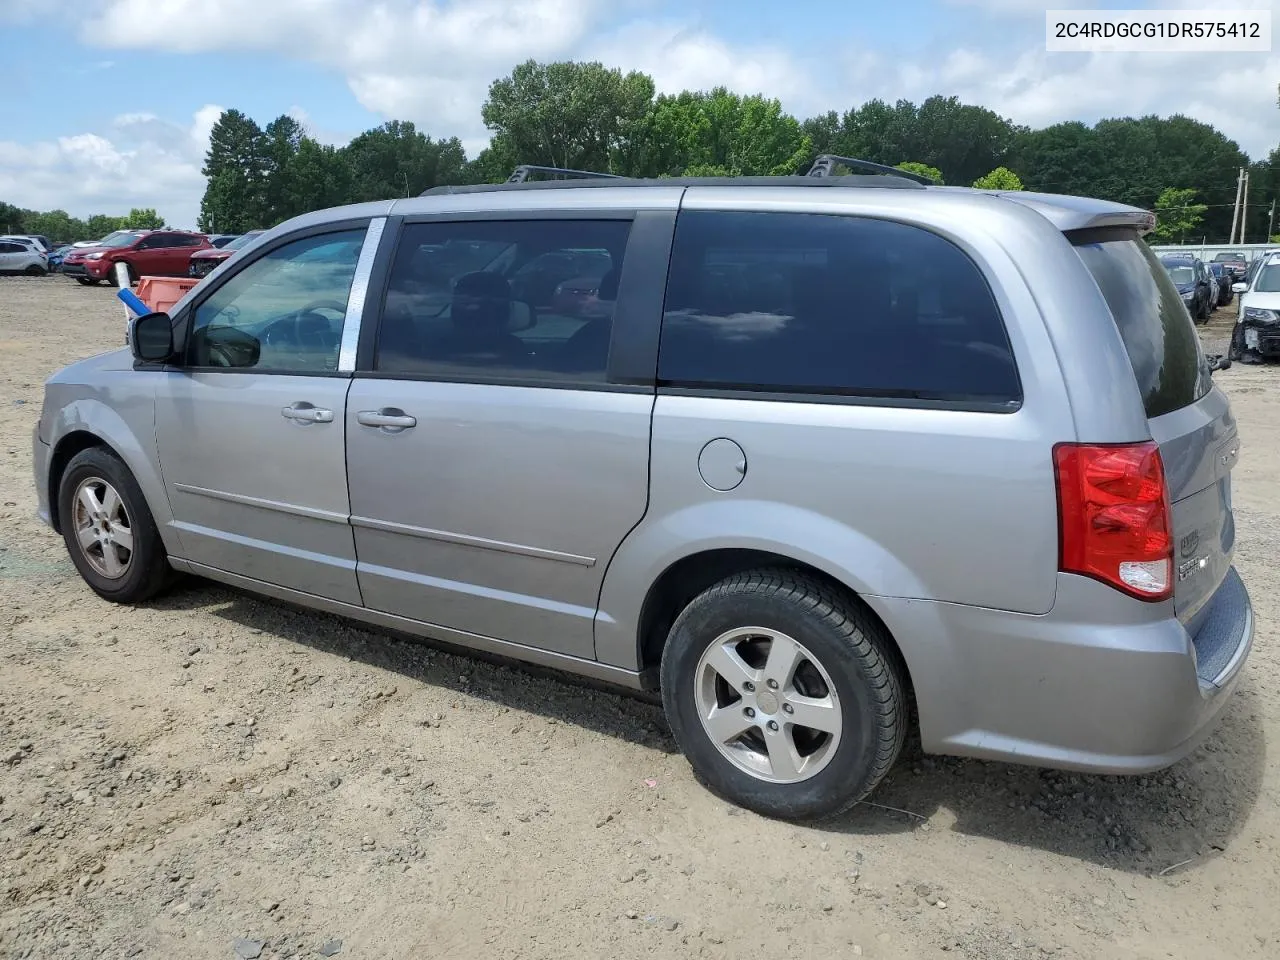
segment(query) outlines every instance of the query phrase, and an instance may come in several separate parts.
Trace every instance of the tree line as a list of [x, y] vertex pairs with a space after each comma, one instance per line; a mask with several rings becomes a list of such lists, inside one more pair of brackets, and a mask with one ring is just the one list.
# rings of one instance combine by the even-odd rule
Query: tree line
[[23, 208], [0, 201], [0, 233], [44, 236], [55, 242], [72, 242], [91, 239], [99, 239], [114, 231], [124, 229], [158, 229], [165, 226], [165, 221], [154, 208], [134, 208], [125, 216], [95, 214], [83, 219], [71, 216], [65, 211], [59, 209], [42, 212]]
[[588, 62], [526, 63], [491, 84], [481, 115], [492, 136], [489, 146], [470, 159], [456, 136], [436, 139], [409, 122], [389, 121], [338, 147], [320, 143], [293, 117], [282, 115], [263, 127], [239, 110], [226, 110], [214, 126], [203, 170], [207, 183], [199, 219], [200, 229], [229, 233], [270, 226], [303, 212], [344, 203], [412, 196], [437, 185], [500, 182], [520, 163], [598, 171], [638, 177], [802, 174], [821, 153], [849, 156], [910, 170], [941, 183], [1085, 195], [1118, 201], [1158, 212], [1158, 240], [1223, 241], [1230, 230], [1238, 169], [1250, 169], [1250, 201], [1246, 214], [1246, 240], [1261, 241], [1269, 233], [1268, 206], [1280, 186], [1280, 148], [1253, 164], [1237, 144], [1210, 125], [1184, 116], [1105, 119], [1092, 125], [1071, 121], [1037, 129], [1019, 125], [986, 108], [938, 94], [920, 103], [875, 101], [801, 120], [783, 110], [779, 101], [763, 95], [742, 96], [723, 88], [657, 95], [652, 77]]

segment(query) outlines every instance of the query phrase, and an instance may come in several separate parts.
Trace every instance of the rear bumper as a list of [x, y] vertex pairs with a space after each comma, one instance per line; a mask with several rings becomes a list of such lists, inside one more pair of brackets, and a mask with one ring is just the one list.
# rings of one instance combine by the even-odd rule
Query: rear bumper
[[903, 645], [918, 701], [923, 746], [925, 751], [1100, 773], [1138, 773], [1165, 768], [1189, 754], [1211, 731], [1235, 687], [1252, 645], [1254, 622], [1247, 591], [1233, 567], [1200, 616], [1194, 638], [1172, 614], [1172, 604], [1144, 605], [1087, 578], [1060, 574], [1058, 599], [1049, 615], [1037, 616], [921, 601], [868, 598], [896, 636], [917, 638]]

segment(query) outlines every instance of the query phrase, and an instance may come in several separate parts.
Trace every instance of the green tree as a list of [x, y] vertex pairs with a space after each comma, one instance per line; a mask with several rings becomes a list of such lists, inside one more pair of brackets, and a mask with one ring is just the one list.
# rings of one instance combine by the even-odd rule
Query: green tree
[[973, 182], [973, 187], [978, 189], [993, 190], [1020, 191], [1024, 189], [1021, 179], [1012, 171], [1001, 165]]
[[225, 110], [211, 130], [210, 144], [203, 170], [208, 182], [199, 217], [200, 229], [208, 231], [240, 233], [263, 226], [265, 218], [263, 209], [264, 185], [263, 133], [257, 123], [239, 110]]
[[343, 204], [349, 201], [352, 195], [350, 168], [343, 153], [330, 145], [323, 145], [308, 137], [302, 137], [295, 153], [289, 158], [285, 171], [284, 208], [288, 211], [287, 216], [295, 216], [305, 212]]
[[0, 202], [0, 229], [6, 233], [20, 234], [25, 232], [27, 212], [21, 208], [5, 202]]
[[1189, 232], [1195, 231], [1202, 221], [1207, 208], [1204, 204], [1194, 203], [1197, 190], [1188, 188], [1184, 189], [1170, 187], [1162, 190], [1155, 204], [1157, 223], [1152, 237], [1158, 242], [1182, 242]]
[[93, 214], [86, 221], [86, 239], [97, 240], [116, 230], [123, 228], [123, 218], [100, 214]]
[[[24, 232], [45, 236], [54, 241], [78, 241], [86, 238], [87, 229], [84, 221], [70, 216], [66, 211], [59, 209], [40, 213], [26, 212]], [[3, 229], [3, 215], [0, 211], [0, 229]]]
[[352, 200], [357, 201], [413, 196], [436, 185], [462, 183], [466, 178], [466, 158], [459, 139], [435, 140], [417, 130], [412, 122], [392, 121], [359, 135], [339, 153], [349, 170]]
[[160, 216], [154, 208], [133, 208], [127, 216], [121, 218], [120, 229], [161, 229], [166, 225], [164, 218]]
[[783, 112], [779, 101], [756, 95], [743, 97], [720, 87], [708, 92], [683, 92], [674, 96], [660, 96], [644, 120], [630, 156], [631, 168], [622, 172], [648, 176], [680, 175], [691, 176], [765, 175], [795, 174], [811, 161], [813, 145], [795, 118]]
[[531, 60], [517, 66], [510, 76], [491, 83], [482, 111], [483, 121], [494, 134], [489, 161], [492, 166], [530, 164], [607, 172], [613, 170], [615, 159], [620, 166], [632, 166], [631, 143], [652, 106], [654, 87], [652, 79], [645, 74], [606, 68], [600, 63], [557, 62], [544, 65]]
[[985, 108], [960, 102], [956, 97], [933, 96], [918, 105], [903, 99], [892, 105], [876, 98], [838, 117], [828, 114], [807, 122], [806, 128], [820, 153], [833, 153], [888, 165], [896, 164], [902, 156], [914, 157], [920, 162], [940, 170], [947, 181], [966, 184], [997, 166], [1005, 164], [1015, 142], [1018, 130], [1011, 122]]
[[941, 171], [934, 167], [919, 162], [911, 161], [895, 164], [896, 168], [911, 173], [929, 178], [939, 185], [944, 183]]
[[291, 182], [292, 172], [290, 164], [298, 151], [304, 134], [301, 124], [294, 118], [286, 114], [278, 117], [266, 126], [257, 146], [261, 169], [260, 208], [263, 226], [272, 226], [304, 211], [293, 208], [290, 198], [298, 195], [299, 189]]

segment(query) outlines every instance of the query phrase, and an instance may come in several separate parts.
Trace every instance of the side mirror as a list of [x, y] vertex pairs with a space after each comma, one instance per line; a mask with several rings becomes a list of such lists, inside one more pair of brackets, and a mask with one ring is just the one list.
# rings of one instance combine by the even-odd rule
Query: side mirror
[[1237, 294], [1242, 294], [1248, 292], [1248, 287], [1247, 283], [1241, 282], [1232, 283], [1232, 291]]
[[154, 312], [136, 318], [132, 321], [130, 335], [130, 346], [136, 359], [143, 362], [152, 363], [167, 361], [174, 353], [172, 321], [168, 313]]

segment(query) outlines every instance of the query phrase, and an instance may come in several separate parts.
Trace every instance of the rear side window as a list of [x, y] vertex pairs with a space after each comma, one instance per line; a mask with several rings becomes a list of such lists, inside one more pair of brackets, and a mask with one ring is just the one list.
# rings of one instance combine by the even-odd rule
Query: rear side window
[[1022, 397], [1008, 337], [992, 294], [977, 266], [954, 244], [924, 229], [887, 221], [829, 215], [690, 211], [679, 215], [669, 273], [659, 360], [659, 378], [664, 385], [809, 394], [1014, 404]]
[[1211, 386], [1210, 375], [1195, 327], [1171, 276], [1148, 246], [1132, 231], [1078, 236], [1072, 242], [1105, 299], [1119, 329], [1134, 372], [1148, 418], [1154, 418], [1194, 403], [1206, 394]]

